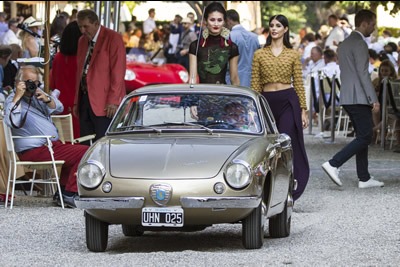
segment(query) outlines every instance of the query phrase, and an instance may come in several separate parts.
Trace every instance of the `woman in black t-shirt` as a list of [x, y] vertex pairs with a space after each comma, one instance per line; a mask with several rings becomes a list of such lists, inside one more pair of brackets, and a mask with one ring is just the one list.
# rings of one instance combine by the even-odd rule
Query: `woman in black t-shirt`
[[237, 45], [232, 42], [229, 37], [229, 30], [224, 27], [226, 19], [226, 12], [223, 6], [217, 2], [213, 2], [205, 8], [204, 18], [206, 29], [203, 30], [202, 35], [199, 42], [197, 41], [192, 42], [189, 49], [190, 83], [196, 83], [198, 75], [200, 83], [221, 84], [225, 84], [225, 78], [229, 62], [230, 80], [232, 85], [240, 85], [240, 82], [238, 74], [238, 63], [239, 53]]

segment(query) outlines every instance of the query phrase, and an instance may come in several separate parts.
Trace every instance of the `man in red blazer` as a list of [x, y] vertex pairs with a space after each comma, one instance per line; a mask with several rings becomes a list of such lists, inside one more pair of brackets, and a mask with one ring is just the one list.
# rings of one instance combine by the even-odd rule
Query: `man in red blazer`
[[76, 91], [74, 103], [74, 115], [80, 118], [80, 132], [81, 136], [96, 133], [96, 140], [103, 137], [119, 105], [126, 93], [124, 81], [126, 66], [126, 57], [125, 48], [121, 36], [116, 32], [100, 25], [97, 14], [91, 10], [80, 10], [77, 15], [77, 21], [80, 29], [83, 34], [79, 40], [77, 55], [77, 78]]

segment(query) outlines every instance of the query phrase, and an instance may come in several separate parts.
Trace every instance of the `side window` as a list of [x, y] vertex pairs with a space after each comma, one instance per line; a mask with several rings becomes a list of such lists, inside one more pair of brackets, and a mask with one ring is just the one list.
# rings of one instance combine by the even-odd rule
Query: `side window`
[[276, 128], [276, 123], [271, 110], [270, 109], [268, 103], [264, 97], [262, 96], [260, 96], [260, 100], [262, 112], [264, 116], [267, 130], [268, 134], [274, 134], [278, 133], [277, 126]]

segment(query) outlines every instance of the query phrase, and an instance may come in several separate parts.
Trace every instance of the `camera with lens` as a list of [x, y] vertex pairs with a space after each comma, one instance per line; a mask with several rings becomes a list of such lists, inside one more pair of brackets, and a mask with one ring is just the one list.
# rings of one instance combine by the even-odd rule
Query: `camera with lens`
[[26, 80], [28, 81], [25, 81], [26, 90], [31, 93], [33, 94], [35, 93], [37, 88], [38, 88], [38, 86], [35, 82], [31, 80]]

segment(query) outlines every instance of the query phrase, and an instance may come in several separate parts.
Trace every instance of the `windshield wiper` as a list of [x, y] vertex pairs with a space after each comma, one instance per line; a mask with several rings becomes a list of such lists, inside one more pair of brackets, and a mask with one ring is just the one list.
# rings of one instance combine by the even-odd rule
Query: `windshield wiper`
[[213, 130], [203, 125], [199, 124], [197, 124], [189, 122], [164, 122], [164, 124], [181, 125], [185, 125], [199, 127], [206, 130], [209, 134], [213, 134]]
[[155, 128], [150, 126], [142, 125], [135, 125], [137, 124], [134, 125], [119, 127], [116, 129], [123, 129], [132, 128], [136, 127], [144, 129], [150, 129], [158, 133], [162, 133], [162, 130], [160, 129]]

